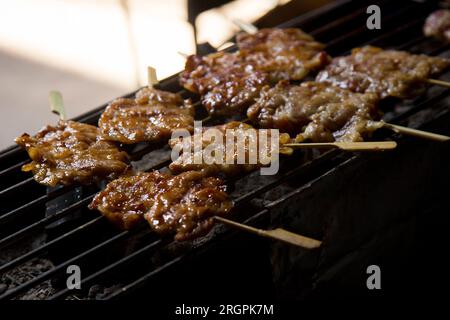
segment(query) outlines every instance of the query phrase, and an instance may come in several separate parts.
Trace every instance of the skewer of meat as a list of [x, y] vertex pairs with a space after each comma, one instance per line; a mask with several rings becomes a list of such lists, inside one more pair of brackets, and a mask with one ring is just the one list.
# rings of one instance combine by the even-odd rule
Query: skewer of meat
[[119, 98], [110, 103], [100, 117], [98, 124], [103, 136], [108, 140], [115, 141], [126, 144], [133, 144], [141, 142], [157, 142], [168, 140], [174, 131], [182, 129], [192, 132], [194, 121], [194, 110], [190, 100], [185, 100], [178, 94], [160, 90], [154, 88], [153, 85], [157, 83], [156, 74], [154, 69], [149, 67], [148, 74], [149, 82], [149, 86], [138, 91], [134, 99], [126, 98]]
[[365, 46], [365, 47], [353, 49], [351, 55], [334, 58], [331, 63], [317, 75], [316, 81], [329, 83], [339, 87], [360, 93], [374, 93], [383, 98], [391, 97], [403, 99], [413, 98], [423, 93], [428, 83], [431, 83], [450, 87], [449, 83], [442, 81], [437, 81], [431, 78], [441, 73], [450, 66], [450, 60], [445, 58], [411, 54], [405, 51], [389, 50], [384, 50], [380, 48], [371, 46]]
[[27, 151], [32, 161], [22, 167], [22, 171], [31, 171], [36, 181], [42, 184], [53, 187], [59, 184], [70, 185], [75, 183], [88, 184], [105, 180], [115, 179], [129, 169], [129, 159], [127, 154], [119, 149], [111, 142], [102, 139], [98, 127], [73, 121], [63, 120], [65, 114], [60, 93], [52, 92], [50, 98], [53, 110], [57, 110], [61, 119], [56, 126], [46, 126], [33, 137], [26, 133], [15, 139], [16, 143]]
[[[357, 92], [376, 92], [382, 99], [389, 96], [403, 98], [408, 98], [418, 95], [417, 89], [423, 89], [427, 83], [450, 88], [450, 82], [430, 78], [441, 73], [450, 66], [450, 60], [438, 57], [431, 57], [424, 55], [414, 55], [404, 51], [386, 50], [371, 46], [366, 46], [362, 48], [354, 48], [350, 56], [334, 58], [316, 77], [316, 81], [329, 81], [344, 88], [348, 88]], [[424, 28], [425, 34], [443, 37], [450, 35], [450, 10], [439, 10], [428, 18]], [[237, 26], [251, 37], [258, 29], [252, 24], [239, 20], [234, 20]]]
[[[299, 102], [292, 101], [277, 110], [273, 106], [273, 104], [283, 104], [282, 100], [290, 100], [289, 95], [285, 96], [281, 93], [278, 98], [274, 97], [268, 101], [264, 101], [268, 96], [264, 93], [270, 90], [268, 86], [264, 86], [261, 90], [260, 96], [252, 106], [247, 111], [247, 115], [254, 123], [258, 123], [262, 128], [277, 128], [285, 132], [299, 131], [303, 127], [305, 120], [305, 115], [309, 112], [305, 108], [298, 106]], [[337, 140], [345, 141], [363, 141], [358, 131], [364, 131], [368, 134], [381, 127], [387, 128], [403, 134], [438, 141], [446, 141], [449, 137], [382, 122], [368, 121], [371, 117], [367, 117], [363, 122], [361, 118], [361, 111], [360, 114], [351, 121], [345, 121], [350, 126], [344, 127], [346, 136]], [[428, 69], [428, 75], [434, 75], [441, 72], [450, 65], [450, 60], [441, 58], [413, 55], [404, 52], [394, 51], [392, 55], [399, 54], [410, 59], [406, 65], [417, 68], [417, 73], [424, 75]], [[250, 39], [256, 34], [258, 29], [251, 24], [241, 21], [234, 21], [241, 29], [249, 35]], [[297, 141], [303, 141], [312, 134], [319, 133], [323, 126], [317, 124], [315, 120], [306, 131], [306, 135], [298, 137]], [[439, 80], [425, 78], [423, 82], [442, 86], [446, 87], [450, 87], [450, 83]], [[398, 69], [397, 65], [402, 65], [399, 61], [393, 61], [391, 56], [385, 64], [393, 64], [390, 69], [392, 72]], [[340, 118], [345, 120], [345, 114], [351, 115], [355, 105], [349, 110], [340, 108]], [[328, 137], [313, 137], [313, 141], [321, 141], [326, 138], [326, 141], [333, 141], [329, 135]], [[394, 79], [400, 75], [392, 75], [392, 86], [398, 85], [398, 81]], [[366, 64], [374, 70], [376, 70], [375, 61]], [[330, 130], [322, 130], [321, 134], [331, 134]], [[409, 84], [405, 80], [402, 86], [407, 89]], [[380, 78], [379, 83], [386, 85], [386, 81]], [[321, 75], [326, 71], [321, 71], [317, 77], [318, 80]], [[323, 104], [322, 101], [318, 106], [316, 101], [316, 108]], [[378, 91], [379, 96], [383, 96], [382, 92]], [[326, 110], [322, 114], [330, 114]], [[287, 82], [285, 81], [281, 86], [285, 86]], [[333, 100], [333, 96], [328, 96], [328, 98]], [[409, 90], [413, 90], [410, 83]], [[335, 73], [340, 76], [339, 70]], [[366, 79], [362, 74], [361, 78]], [[383, 62], [383, 58], [378, 59]], [[420, 64], [424, 65], [421, 69]], [[337, 136], [341, 133], [336, 132]], [[376, 48], [379, 51], [383, 49]], [[341, 87], [348, 88], [345, 85]], [[417, 62], [417, 66], [413, 65]], [[307, 98], [304, 94], [303, 98]], [[274, 88], [273, 91], [278, 91]], [[352, 137], [352, 130], [354, 136]], [[330, 67], [329, 65], [325, 70]], [[349, 81], [352, 81], [350, 77]], [[319, 99], [323, 98], [319, 96]]]
[[265, 128], [274, 128], [297, 135], [296, 142], [303, 142], [309, 141], [314, 143], [327, 142], [354, 142], [363, 141], [375, 131], [383, 127], [405, 134], [438, 141], [444, 141], [450, 138], [445, 136], [395, 125], [379, 121], [380, 115], [378, 108], [379, 96], [374, 93], [358, 93], [330, 84], [310, 81], [297, 85], [281, 82], [272, 88], [268, 87], [263, 88], [261, 96], [255, 104], [248, 109], [247, 114], [249, 119], [260, 127]]
[[263, 29], [252, 35], [242, 33], [237, 36], [239, 50], [233, 53], [219, 52], [208, 55], [204, 57], [193, 55], [188, 57], [185, 69], [180, 76], [180, 82], [186, 89], [202, 96], [202, 103], [211, 115], [227, 115], [242, 112], [258, 97], [260, 89], [265, 85], [273, 84], [280, 80], [301, 80], [309, 73], [320, 69], [329, 61], [329, 57], [323, 50], [323, 45], [317, 42], [310, 36], [299, 29]]
[[299, 235], [280, 228], [273, 230], [261, 230], [223, 218], [230, 213], [233, 207], [233, 203], [226, 192], [225, 182], [219, 178], [209, 176], [199, 171], [190, 171], [175, 175], [166, 174], [156, 171], [123, 176], [109, 183], [104, 190], [97, 194], [89, 206], [90, 209], [96, 209], [111, 221], [123, 229], [132, 229], [138, 224], [146, 220], [154, 231], [162, 235], [175, 234], [175, 239], [179, 241], [190, 240], [208, 233], [212, 228], [215, 220], [256, 234], [310, 249], [316, 248], [322, 245], [320, 241]]
[[[236, 120], [223, 125], [204, 128], [202, 132], [197, 132], [193, 136], [176, 138], [169, 141], [169, 145], [173, 150], [173, 155], [180, 155], [168, 167], [174, 174], [194, 170], [201, 170], [210, 175], [222, 174], [226, 176], [235, 176], [256, 170], [260, 168], [270, 166], [273, 161], [277, 161], [279, 154], [289, 155], [293, 152], [292, 148], [338, 148], [349, 151], [377, 151], [393, 149], [397, 146], [394, 141], [364, 142], [341, 141], [323, 144], [305, 143], [294, 143], [288, 134], [281, 134], [277, 137], [278, 141], [271, 141], [271, 131], [262, 139], [257, 129], [248, 124]], [[227, 144], [228, 139], [242, 142], [233, 144]], [[251, 162], [251, 155], [256, 155], [256, 148], [258, 153]], [[239, 157], [243, 158], [247, 161], [240, 162]], [[218, 142], [214, 136], [220, 137]]]

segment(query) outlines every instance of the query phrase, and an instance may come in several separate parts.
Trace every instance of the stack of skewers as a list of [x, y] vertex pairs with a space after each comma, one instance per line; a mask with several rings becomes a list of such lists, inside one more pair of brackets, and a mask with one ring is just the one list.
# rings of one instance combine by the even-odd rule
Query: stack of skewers
[[[299, 29], [255, 29], [249, 26], [237, 36], [237, 52], [218, 52], [203, 57], [195, 55], [187, 57], [185, 70], [180, 74], [180, 82], [183, 87], [201, 97], [201, 104], [209, 114], [204, 124], [213, 118], [219, 121], [225, 117], [241, 117], [241, 121], [234, 121], [211, 127], [222, 132], [231, 129], [246, 130], [279, 129], [279, 150], [267, 150], [288, 155], [296, 148], [338, 148], [349, 151], [382, 150], [395, 148], [395, 141], [366, 141], [378, 128], [387, 128], [401, 133], [439, 141], [449, 140], [449, 137], [386, 123], [381, 120], [380, 101], [387, 98], [409, 99], [422, 94], [430, 84], [449, 86], [448, 82], [432, 79], [450, 66], [450, 60], [367, 46], [352, 50], [351, 55], [332, 59], [324, 50], [324, 46]], [[224, 218], [232, 213], [233, 203], [227, 193], [225, 179], [256, 170], [266, 163], [238, 164], [237, 150], [233, 150], [234, 164], [214, 163], [196, 163], [193, 159], [205, 150], [213, 141], [203, 139], [202, 132], [194, 132], [195, 106], [177, 94], [156, 89], [156, 70], [149, 68], [149, 86], [138, 91], [133, 99], [118, 99], [109, 104], [99, 119], [98, 127], [61, 119], [57, 126], [47, 126], [33, 137], [24, 134], [15, 141], [27, 150], [32, 162], [23, 166], [23, 170], [32, 172], [36, 181], [49, 186], [93, 183], [105, 180], [112, 180], [105, 189], [96, 195], [89, 207], [98, 211], [120, 228], [131, 229], [146, 220], [154, 231], [163, 234], [175, 234], [175, 240], [188, 240], [207, 234], [216, 221], [307, 248], [320, 247], [320, 241], [294, 234], [282, 229], [262, 230], [243, 225]], [[192, 146], [196, 140], [201, 141], [201, 148], [192, 147], [169, 165], [170, 173], [158, 171], [138, 172], [131, 169], [128, 155], [119, 147], [140, 143], [168, 142], [171, 148], [178, 149], [187, 144]], [[195, 134], [189, 137], [170, 139], [179, 129]], [[63, 116], [61, 99], [53, 94], [53, 106]], [[318, 73], [315, 81], [299, 82], [314, 73]]]

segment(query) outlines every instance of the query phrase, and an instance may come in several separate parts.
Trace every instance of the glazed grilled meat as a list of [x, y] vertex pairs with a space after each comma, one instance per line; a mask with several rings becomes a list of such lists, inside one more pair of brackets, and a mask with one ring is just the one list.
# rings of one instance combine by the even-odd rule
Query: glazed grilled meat
[[435, 37], [446, 42], [450, 42], [450, 10], [441, 9], [434, 12], [427, 18], [423, 30], [425, 35]]
[[158, 185], [159, 191], [155, 198], [155, 201], [152, 207], [144, 216], [154, 230], [160, 233], [175, 233], [175, 239], [180, 241], [192, 239], [206, 234], [212, 227], [214, 222], [213, 217], [217, 215], [222, 216], [227, 215], [231, 210], [233, 205], [226, 191], [225, 185], [222, 180], [216, 177], [205, 177], [204, 173], [193, 171], [188, 171], [164, 180]]
[[187, 240], [204, 235], [210, 230], [213, 224], [213, 215], [226, 215], [232, 208], [232, 203], [225, 191], [225, 185], [219, 178], [207, 177], [201, 172], [186, 172], [177, 176], [173, 176], [155, 171], [148, 173], [138, 173], [134, 175], [122, 177], [108, 184], [105, 190], [96, 195], [89, 208], [98, 210], [106, 217], [121, 228], [130, 229], [134, 227], [145, 218], [155, 231], [162, 234], [175, 233], [175, 240]]
[[[191, 170], [202, 170], [209, 174], [216, 174], [220, 173], [229, 176], [235, 176], [239, 174], [252, 171], [257, 169], [264, 165], [259, 156], [251, 164], [249, 155], [251, 146], [258, 146], [261, 142], [257, 131], [250, 125], [237, 121], [233, 121], [226, 124], [204, 128], [202, 133], [195, 133], [192, 137], [172, 139], [169, 142], [170, 147], [180, 153], [179, 157], [169, 165], [170, 170], [175, 173], [183, 172]], [[241, 144], [235, 143], [233, 149], [227, 150], [226, 145], [227, 134], [234, 141], [239, 141], [239, 139], [243, 139]], [[270, 144], [271, 138], [270, 132], [268, 132], [266, 142], [266, 154], [269, 158], [273, 151]], [[204, 133], [214, 133], [209, 129], [213, 129], [220, 133], [222, 140], [216, 141]], [[289, 142], [290, 136], [285, 134], [279, 136], [279, 141], [280, 145]], [[238, 155], [238, 148], [243, 147], [243, 153], [246, 158], [239, 162]], [[205, 161], [207, 154], [213, 154], [212, 161]], [[201, 148], [195, 149], [195, 141], [201, 142]], [[257, 135], [244, 135], [250, 130], [254, 131]], [[186, 154], [183, 150], [190, 150]], [[292, 150], [285, 150], [286, 153]], [[229, 163], [227, 159], [232, 159]], [[227, 158], [227, 151], [229, 154]]]
[[128, 157], [126, 153], [119, 150], [113, 143], [99, 139], [100, 132], [96, 126], [71, 121], [60, 121], [57, 126], [46, 126], [34, 136], [25, 134], [15, 139], [16, 143], [27, 150], [32, 162], [23, 166], [22, 171], [32, 171], [35, 180], [43, 185], [54, 186], [59, 184], [68, 185], [75, 183], [88, 184], [106, 179], [113, 179], [124, 173], [128, 168]]
[[296, 28], [288, 28], [284, 29], [274, 28], [269, 29], [262, 29], [254, 34], [250, 34], [242, 32], [237, 35], [237, 44], [241, 54], [244, 58], [246, 62], [254, 66], [258, 70], [269, 74], [270, 82], [275, 83], [281, 80], [302, 80], [312, 71], [316, 71], [322, 69], [330, 60], [328, 54], [323, 50], [325, 46], [321, 43], [315, 41], [313, 37]]
[[263, 29], [252, 35], [242, 33], [237, 36], [239, 51], [232, 53], [218, 52], [204, 57], [196, 56], [190, 56], [187, 60], [185, 70], [180, 76], [180, 82], [185, 88], [202, 96], [202, 102], [210, 114], [228, 115], [243, 111], [254, 102], [263, 86], [281, 80], [301, 80], [311, 71], [320, 69], [329, 61], [329, 57], [323, 50], [323, 45], [317, 42], [311, 37], [298, 29]]
[[168, 176], [157, 171], [154, 171], [149, 173], [145, 172], [132, 175], [125, 175], [109, 183], [104, 190], [97, 194], [89, 206], [90, 209], [99, 211], [109, 220], [122, 229], [131, 229], [137, 225], [140, 221], [144, 221], [144, 214], [154, 205], [155, 195], [159, 192], [158, 183], [168, 178]]
[[248, 109], [247, 115], [251, 121], [263, 128], [274, 128], [293, 134], [299, 134], [297, 141], [305, 140], [314, 142], [341, 141], [362, 141], [364, 136], [371, 131], [375, 130], [378, 126], [372, 119], [377, 119], [377, 110], [376, 105], [378, 101], [377, 95], [370, 93], [364, 94], [356, 93], [324, 83], [310, 82], [305, 82], [300, 85], [292, 85], [283, 80], [273, 88], [265, 87], [261, 93], [260, 99]]
[[431, 57], [424, 55], [414, 55], [404, 51], [384, 50], [380, 48], [370, 46], [366, 46], [361, 48], [353, 49], [351, 55], [347, 56], [334, 58], [331, 64], [318, 74], [316, 81], [329, 83], [339, 87], [361, 93], [377, 93], [381, 98], [392, 97], [404, 99], [418, 96], [426, 87], [426, 80], [431, 77], [438, 74], [450, 66], [450, 60], [438, 57]]
[[187, 89], [198, 94], [202, 95], [202, 103], [209, 113], [213, 115], [229, 115], [241, 112], [252, 103], [258, 95], [261, 88], [268, 83], [268, 76], [254, 68], [254, 66], [245, 63], [239, 53], [232, 53], [218, 52], [204, 57], [196, 56], [192, 56], [188, 57], [184, 71], [180, 76], [180, 83]]
[[105, 110], [99, 120], [99, 126], [104, 137], [109, 140], [116, 141], [127, 144], [131, 144], [141, 142], [159, 142], [169, 139], [173, 131], [179, 129], [193, 130], [193, 108], [189, 100], [184, 101], [180, 95], [169, 92], [148, 88], [144, 88], [137, 93], [135, 99], [126, 99], [122, 98], [114, 100]]

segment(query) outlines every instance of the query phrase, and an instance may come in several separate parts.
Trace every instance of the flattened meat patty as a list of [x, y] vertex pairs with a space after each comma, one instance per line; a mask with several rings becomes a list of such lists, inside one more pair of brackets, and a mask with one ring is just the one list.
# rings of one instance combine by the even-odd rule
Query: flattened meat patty
[[129, 176], [124, 176], [109, 183], [103, 191], [96, 195], [89, 208], [98, 210], [106, 217], [121, 228], [130, 229], [134, 227], [141, 221], [147, 220], [153, 230], [161, 234], [174, 233], [176, 240], [187, 240], [207, 234], [213, 225], [213, 216], [218, 215], [223, 216], [230, 212], [233, 205], [226, 192], [226, 187], [221, 179], [214, 177], [207, 177], [201, 172], [190, 171], [174, 176], [154, 171], [147, 173], [139, 173]]
[[34, 136], [25, 134], [15, 139], [16, 143], [27, 150], [32, 162], [23, 166], [21, 170], [33, 172], [35, 181], [45, 185], [54, 186], [59, 184], [68, 185], [75, 183], [88, 184], [106, 179], [113, 179], [124, 173], [128, 168], [128, 157], [126, 153], [120, 150], [111, 142], [101, 140], [99, 129], [91, 125], [70, 121], [61, 121], [55, 126], [46, 126]]
[[[228, 176], [234, 176], [255, 170], [269, 164], [261, 162], [261, 152], [252, 163], [249, 156], [251, 148], [255, 147], [255, 153], [262, 150], [265, 145], [265, 155], [269, 161], [274, 151], [271, 144], [271, 133], [268, 131], [263, 143], [260, 138], [259, 132], [250, 125], [239, 121], [233, 121], [226, 124], [212, 127], [204, 127], [202, 133], [195, 133], [192, 137], [172, 139], [169, 142], [170, 147], [180, 153], [179, 157], [169, 165], [170, 170], [175, 173], [183, 172], [191, 170], [202, 170], [209, 174], [222, 174]], [[286, 133], [279, 136], [279, 145], [289, 142], [290, 138]], [[227, 151], [227, 139], [237, 142], [231, 146], [233, 149]], [[244, 163], [239, 162], [239, 153], [245, 156]], [[215, 134], [212, 130], [216, 131], [222, 140], [215, 141]], [[195, 148], [196, 141], [200, 142], [201, 148]], [[212, 161], [204, 160], [211, 154]], [[251, 129], [255, 134], [247, 134]], [[293, 152], [285, 147], [285, 152]], [[190, 150], [185, 154], [184, 150]]]
[[169, 139], [173, 131], [179, 129], [193, 130], [193, 125], [194, 121], [193, 114], [194, 110], [189, 100], [184, 101], [180, 95], [150, 88], [145, 88], [138, 92], [135, 99], [126, 99], [122, 98], [114, 100], [104, 111], [99, 120], [99, 126], [104, 137], [109, 140], [116, 141], [127, 144], [132, 144], [140, 142], [159, 142]]
[[412, 98], [421, 94], [426, 87], [426, 80], [431, 77], [440, 73], [450, 66], [450, 60], [438, 57], [431, 57], [424, 55], [415, 55], [404, 51], [386, 50], [371, 46], [365, 46], [365, 47], [353, 49], [351, 55], [334, 58], [331, 63], [315, 77], [317, 82], [326, 82], [345, 89], [360, 93], [377, 93], [381, 98], [394, 97], [402, 99]]
[[89, 206], [90, 209], [95, 209], [99, 211], [109, 220], [122, 229], [131, 229], [137, 225], [140, 221], [144, 221], [144, 215], [153, 205], [155, 195], [159, 192], [158, 183], [168, 178], [168, 176], [157, 171], [147, 172], [124, 176], [110, 182], [105, 189], [96, 195]]
[[314, 40], [314, 38], [297, 28], [267, 28], [260, 30], [254, 34], [242, 32], [237, 35], [237, 44], [241, 54], [244, 58], [246, 62], [251, 64], [258, 70], [269, 74], [271, 83], [275, 83], [281, 80], [301, 80], [312, 71], [316, 71], [322, 69], [331, 59], [324, 50], [324, 45]]
[[226, 192], [225, 186], [222, 180], [216, 177], [205, 177], [203, 173], [196, 171], [188, 171], [172, 177], [161, 182], [158, 186], [160, 192], [156, 195], [154, 204], [150, 210], [145, 214], [145, 218], [153, 229], [160, 233], [175, 233], [175, 239], [180, 241], [192, 239], [206, 234], [212, 228], [214, 221], [213, 216], [217, 215], [222, 216], [227, 215], [231, 210], [233, 205]]
[[223, 116], [241, 112], [252, 103], [258, 95], [261, 88], [268, 83], [268, 75], [259, 71], [253, 66], [245, 62], [239, 53], [234, 53], [218, 52], [203, 57], [194, 55], [189, 57], [186, 62], [185, 70], [180, 74], [180, 82], [186, 89], [202, 95], [202, 103], [210, 114]]
[[237, 36], [239, 50], [233, 53], [221, 52], [211, 54], [204, 57], [193, 55], [187, 59], [185, 69], [180, 76], [180, 83], [188, 90], [202, 95], [202, 102], [210, 114], [221, 115], [228, 115], [241, 112], [254, 102], [263, 86], [281, 80], [301, 80], [310, 72], [320, 69], [330, 60], [328, 55], [323, 50], [323, 45], [317, 42], [310, 36], [298, 29], [262, 29], [253, 35], [242, 33]]
[[324, 83], [310, 82], [305, 82], [300, 85], [292, 85], [287, 82], [283, 81], [273, 88], [265, 87], [259, 100], [248, 109], [247, 115], [252, 122], [263, 128], [276, 128], [284, 132], [288, 132], [292, 134], [299, 134], [296, 141], [311, 141], [315, 142], [338, 141], [362, 141], [365, 135], [380, 126], [373, 119], [378, 119], [377, 106], [378, 98], [376, 94], [369, 93], [365, 94], [356, 93]]

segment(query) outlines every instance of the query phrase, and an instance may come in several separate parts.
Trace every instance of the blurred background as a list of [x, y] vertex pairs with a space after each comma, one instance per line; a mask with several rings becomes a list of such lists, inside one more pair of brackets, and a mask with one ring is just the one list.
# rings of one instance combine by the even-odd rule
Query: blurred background
[[[284, 20], [319, 6], [328, 1], [264, 0], [162, 0], [0, 0], [0, 96], [2, 101], [0, 123], [0, 150], [12, 145], [15, 137], [25, 132], [33, 134], [44, 125], [56, 123], [57, 117], [48, 110], [48, 91], [56, 89], [62, 92], [69, 117], [77, 116], [114, 98], [136, 89], [146, 83], [146, 68], [149, 64], [157, 69], [158, 78], [162, 79], [180, 71], [184, 66], [184, 59], [178, 52], [193, 54], [196, 50], [196, 43], [208, 43], [218, 48], [238, 30], [231, 20], [237, 18], [248, 22], [261, 21], [264, 26], [264, 17], [276, 12], [276, 17]], [[266, 19], [273, 24], [279, 23], [276, 19]]]

